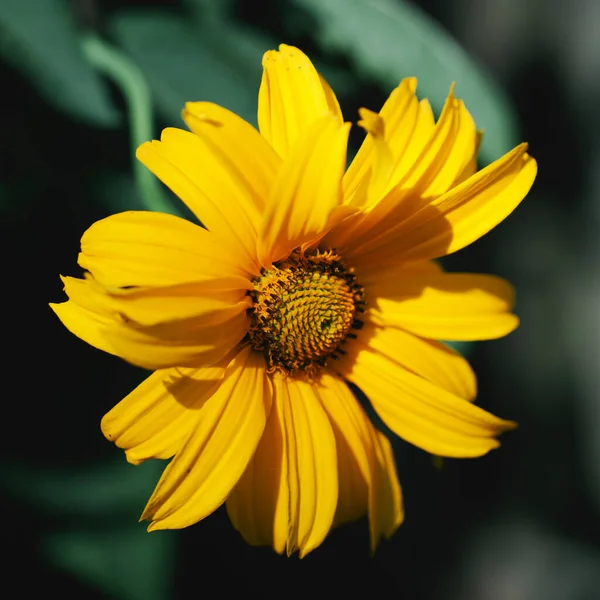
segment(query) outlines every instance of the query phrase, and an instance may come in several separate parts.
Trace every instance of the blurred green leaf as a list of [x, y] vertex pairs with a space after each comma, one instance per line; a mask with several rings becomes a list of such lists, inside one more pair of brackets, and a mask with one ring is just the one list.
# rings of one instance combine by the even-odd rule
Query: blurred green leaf
[[183, 0], [183, 2], [196, 17], [198, 20], [203, 21], [211, 20], [215, 22], [222, 22], [230, 19], [234, 6], [236, 0]]
[[127, 463], [119, 451], [119, 460], [112, 460], [106, 463], [78, 469], [49, 469], [41, 470], [19, 465], [3, 470], [0, 481], [9, 496], [20, 499], [53, 517], [78, 516], [91, 518], [124, 516], [130, 521], [136, 521], [160, 474], [165, 465], [163, 461], [149, 461], [137, 467]]
[[[130, 210], [137, 210], [141, 211], [148, 210], [141, 197], [140, 191], [131, 173], [108, 172], [96, 173], [90, 180], [89, 186], [91, 197], [110, 214]], [[193, 222], [197, 219], [185, 204], [167, 187], [163, 185], [162, 192], [168, 201], [169, 213], [189, 220]]]
[[140, 194], [139, 190], [131, 173], [103, 172], [99, 173], [95, 173], [91, 179], [89, 186], [92, 198], [100, 205], [107, 210], [107, 214], [117, 213], [122, 211], [133, 210], [140, 211], [145, 210]]
[[514, 112], [505, 94], [476, 64], [465, 51], [446, 31], [419, 8], [406, 0], [294, 0], [295, 3], [311, 13], [317, 21], [319, 26], [315, 36], [326, 48], [347, 54], [364, 74], [375, 77], [388, 87], [395, 87], [404, 76], [416, 76], [419, 81], [419, 96], [430, 98], [433, 108], [439, 111], [447, 95], [452, 81], [456, 82], [456, 95], [464, 99], [478, 126], [485, 130], [480, 154], [485, 163], [494, 160], [518, 143], [518, 133]]
[[115, 83], [123, 95], [126, 102], [129, 121], [131, 147], [131, 154], [133, 161], [133, 170], [143, 207], [148, 210], [167, 213], [177, 214], [177, 210], [169, 200], [160, 183], [148, 169], [134, 158], [138, 146], [153, 137], [153, 112], [151, 94], [146, 81], [138, 66], [133, 60], [98, 36], [90, 35], [83, 38], [82, 47], [86, 58], [102, 73]]
[[[214, 42], [214, 36], [208, 39], [182, 18], [167, 13], [138, 11], [118, 14], [111, 23], [110, 30], [119, 44], [137, 63], [148, 81], [158, 108], [169, 123], [176, 124], [181, 121], [180, 113], [186, 101], [202, 100], [215, 102], [235, 112], [251, 122], [256, 122], [256, 100], [259, 80], [253, 72], [249, 72], [246, 63], [236, 62], [223, 48], [232, 47], [239, 42], [237, 53], [253, 54], [254, 46], [247, 38], [245, 44], [236, 39], [231, 31], [232, 39], [227, 39], [228, 33], [224, 30], [217, 46]], [[260, 57], [256, 65], [256, 71], [260, 74]]]
[[446, 344], [465, 357], [467, 357], [471, 353], [474, 348], [474, 344], [472, 342], [456, 341], [447, 341]]
[[99, 126], [110, 127], [118, 124], [119, 116], [112, 105], [103, 81], [85, 60], [80, 49], [78, 31], [64, 0], [1, 0], [0, 5], [0, 56], [25, 74], [47, 102], [74, 117]]
[[[236, 21], [232, 14], [234, 0], [224, 0], [217, 2], [213, 0], [187, 0], [186, 2], [195, 18], [204, 43], [208, 44], [239, 71], [245, 74], [245, 82], [250, 89], [257, 92], [262, 75], [262, 57], [267, 50], [274, 49], [280, 45], [278, 39], [261, 31], [253, 29], [242, 22]], [[353, 92], [356, 85], [356, 78], [348, 70], [317, 60], [314, 64], [318, 70], [335, 89], [337, 94], [342, 96]], [[253, 114], [251, 122], [255, 123], [255, 118]]]
[[269, 35], [255, 30], [243, 23], [235, 21], [231, 16], [232, 4], [231, 0], [220, 2], [214, 2], [210, 0], [193, 0], [189, 3], [195, 7], [195, 33], [212, 52], [217, 54], [222, 60], [243, 77], [243, 82], [252, 99], [252, 114], [244, 115], [251, 123], [256, 124], [256, 109], [258, 89], [262, 74], [262, 57], [265, 51], [277, 45], [275, 39]]
[[119, 451], [119, 459], [86, 468], [70, 469], [38, 470], [22, 465], [5, 465], [1, 472], [0, 483], [6, 496], [34, 508], [36, 513], [45, 515], [45, 520], [56, 524], [55, 529], [42, 535], [41, 546], [49, 562], [72, 573], [79, 579], [104, 591], [113, 597], [125, 600], [165, 600], [169, 598], [174, 568], [174, 553], [176, 537], [172, 532], [149, 534], [144, 524], [138, 523], [138, 518], [165, 465], [164, 461], [149, 461], [137, 467], [127, 463]]
[[174, 561], [174, 545], [176, 538], [174, 532], [162, 532], [158, 534], [148, 534], [143, 526], [132, 522], [112, 526], [50, 533], [43, 542], [42, 547], [50, 562], [56, 566], [73, 573], [81, 580], [103, 591], [113, 597], [125, 600], [166, 600], [171, 597]]

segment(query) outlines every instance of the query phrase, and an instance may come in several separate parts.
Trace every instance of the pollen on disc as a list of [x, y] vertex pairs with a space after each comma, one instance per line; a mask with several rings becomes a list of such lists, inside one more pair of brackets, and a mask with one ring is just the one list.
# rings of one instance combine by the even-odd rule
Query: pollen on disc
[[254, 289], [251, 293], [253, 301], [253, 317], [250, 332], [250, 341], [253, 347], [263, 352], [271, 371], [279, 370], [285, 373], [304, 371], [311, 375], [327, 364], [328, 359], [336, 355], [344, 341], [357, 325], [357, 313], [362, 312], [364, 303], [364, 290], [358, 283], [353, 273], [344, 266], [340, 256], [330, 251], [310, 255], [294, 252], [289, 258], [274, 265], [254, 281]]

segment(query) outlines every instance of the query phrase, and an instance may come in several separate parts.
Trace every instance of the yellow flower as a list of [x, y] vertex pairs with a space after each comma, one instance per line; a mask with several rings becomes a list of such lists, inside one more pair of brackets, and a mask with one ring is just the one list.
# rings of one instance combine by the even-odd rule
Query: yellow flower
[[284, 45], [264, 55], [258, 114], [259, 132], [232, 112], [208, 102], [187, 103], [182, 116], [192, 132], [171, 128], [139, 148], [136, 156], [182, 199], [204, 227], [171, 215], [147, 212], [124, 212], [95, 223], [83, 234], [78, 264], [87, 271], [84, 279], [63, 278], [69, 301], [52, 307], [66, 327], [88, 344], [155, 372], [104, 417], [101, 430], [136, 464], [150, 458], [171, 459], [141, 517], [152, 521], [148, 530], [186, 527], [199, 521], [225, 503], [234, 526], [250, 544], [271, 545], [278, 552], [307, 554], [321, 544], [332, 526], [368, 515], [372, 548], [395, 531], [403, 519], [401, 493], [389, 440], [373, 426], [346, 383], [353, 383], [364, 392], [383, 421], [398, 435], [433, 455], [475, 458], [498, 446], [496, 435], [515, 426], [473, 405], [477, 380], [465, 359], [438, 340], [484, 340], [506, 335], [517, 326], [511, 285], [495, 276], [446, 273], [432, 260], [464, 248], [498, 224], [519, 204], [535, 180], [536, 164], [522, 144], [486, 168], [475, 172], [479, 136], [469, 112], [451, 92], [436, 124], [428, 101], [415, 99], [416, 80], [403, 79], [378, 114], [362, 108], [360, 125], [367, 131], [366, 139], [345, 174], [348, 131], [334, 93], [302, 52]]

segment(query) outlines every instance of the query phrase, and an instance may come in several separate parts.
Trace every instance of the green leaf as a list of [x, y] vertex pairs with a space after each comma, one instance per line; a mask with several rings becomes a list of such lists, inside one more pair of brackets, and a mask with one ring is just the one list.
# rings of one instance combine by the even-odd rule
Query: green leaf
[[[148, 210], [147, 206], [142, 200], [139, 187], [135, 185], [135, 180], [130, 173], [122, 173], [106, 171], [100, 173], [96, 173], [91, 177], [88, 185], [91, 190], [90, 194], [92, 199], [105, 209], [106, 215], [129, 210], [137, 210], [141, 211]], [[183, 217], [193, 222], [197, 219], [182, 201], [164, 185], [161, 190], [168, 203], [161, 212], [168, 212], [176, 216]]]
[[486, 162], [496, 159], [519, 142], [515, 116], [510, 103], [500, 87], [480, 69], [461, 46], [437, 23], [412, 3], [404, 0], [293, 0], [297, 5], [310, 12], [318, 23], [316, 38], [325, 48], [348, 55], [360, 73], [376, 78], [391, 90], [405, 76], [417, 76], [419, 83], [418, 94], [429, 99], [438, 112], [447, 96], [451, 82], [456, 82], [456, 95], [463, 99], [476, 121], [478, 128], [485, 129], [481, 152], [482, 159]]
[[107, 214], [111, 214], [129, 210], [142, 211], [146, 209], [141, 198], [139, 190], [131, 173], [121, 173], [106, 171], [93, 174], [88, 185], [91, 191], [91, 198], [106, 210]]
[[465, 357], [469, 355], [474, 348], [474, 344], [472, 342], [456, 341], [448, 341], [450, 342], [445, 342], [446, 344]]
[[[181, 18], [168, 13], [138, 11], [130, 13], [117, 14], [111, 23], [110, 30], [117, 42], [136, 62], [144, 74], [152, 91], [158, 109], [169, 123], [176, 125], [181, 121], [180, 113], [186, 101], [202, 100], [215, 102], [235, 112], [251, 122], [255, 122], [258, 84], [260, 75], [260, 55], [256, 62], [256, 72], [248, 69], [246, 63], [236, 62], [223, 48], [236, 46], [235, 37], [221, 39], [218, 46], [212, 42], [214, 36], [206, 36], [195, 30], [194, 25]], [[246, 52], [252, 54], [254, 46], [245, 44]]]
[[[153, 114], [151, 96], [148, 86], [140, 70], [133, 60], [98, 36], [91, 35], [83, 37], [82, 47], [87, 58], [98, 70], [112, 80], [122, 93], [126, 103], [129, 120], [130, 138], [132, 149], [131, 156], [134, 157], [136, 148], [140, 145], [153, 137]], [[176, 214], [177, 210], [166, 196], [160, 183], [148, 169], [138, 161], [134, 159], [133, 170], [141, 202], [144, 208], [153, 211]]]
[[[256, 31], [244, 24], [236, 22], [229, 16], [227, 2], [215, 3], [210, 0], [200, 0], [199, 6], [196, 11], [195, 35], [203, 40], [204, 46], [239, 75], [245, 88], [245, 94], [251, 98], [252, 112], [241, 115], [250, 122], [256, 124], [257, 97], [259, 85], [262, 75], [262, 58], [265, 51], [276, 46], [275, 39], [261, 32]], [[231, 109], [229, 105], [223, 105]]]
[[0, 5], [0, 56], [25, 74], [48, 103], [74, 117], [98, 126], [111, 127], [119, 123], [119, 117], [110, 100], [103, 81], [85, 60], [81, 51], [77, 29], [64, 0], [1, 0]]
[[127, 600], [166, 600], [171, 597], [174, 566], [174, 546], [177, 536], [172, 532], [149, 534], [144, 526], [134, 522], [98, 527], [50, 533], [41, 544], [49, 562], [60, 568], [75, 574], [77, 578], [108, 594], [112, 597]]
[[44, 516], [45, 521], [52, 524], [51, 530], [42, 532], [41, 547], [50, 563], [71, 573], [80, 580], [116, 598], [127, 600], [165, 600], [169, 598], [174, 570], [174, 553], [177, 536], [171, 532], [148, 533], [144, 524], [138, 523], [138, 518], [165, 465], [164, 461], [149, 461], [137, 467], [126, 462], [121, 452], [115, 451], [119, 459], [79, 469], [36, 469], [21, 465], [5, 465], [0, 472], [0, 487], [5, 495]]
[[195, 16], [201, 20], [206, 20], [208, 19], [216, 22], [220, 22], [230, 19], [234, 6], [235, 0], [219, 0], [216, 2], [213, 0], [183, 0], [184, 3]]
[[0, 475], [0, 484], [10, 496], [54, 518], [78, 516], [95, 520], [101, 517], [124, 518], [136, 522], [166, 463], [159, 461], [149, 461], [139, 466], [134, 466], [126, 462], [121, 452], [117, 452], [119, 460], [111, 460], [105, 463], [78, 469], [49, 469], [39, 470], [19, 465], [4, 468]]

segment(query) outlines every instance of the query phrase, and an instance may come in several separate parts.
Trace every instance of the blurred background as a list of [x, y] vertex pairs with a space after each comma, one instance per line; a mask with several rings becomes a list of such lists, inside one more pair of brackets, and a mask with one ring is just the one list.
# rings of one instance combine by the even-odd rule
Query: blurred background
[[[0, 239], [5, 292], [3, 425], [0, 482], [3, 523], [3, 589], [96, 599], [137, 600], [178, 599], [249, 592], [266, 597], [308, 593], [316, 597], [366, 593], [409, 599], [480, 600], [600, 600], [600, 235], [600, 1], [589, 0], [437, 0], [0, 0], [0, 74], [2, 138], [0, 153]], [[306, 51], [337, 92], [347, 119], [354, 121], [360, 105], [376, 110], [403, 76], [418, 76], [420, 97], [429, 97], [438, 112], [452, 81], [485, 134], [480, 160], [484, 166], [524, 139], [541, 166], [534, 189], [515, 214], [485, 238], [447, 260], [448, 269], [493, 272], [517, 285], [521, 328], [506, 339], [462, 347], [480, 376], [479, 404], [499, 415], [519, 421], [520, 429], [503, 437], [502, 448], [479, 460], [446, 460], [440, 469], [428, 455], [394, 438], [406, 509], [406, 524], [370, 558], [366, 520], [333, 531], [322, 547], [301, 561], [247, 546], [229, 524], [224, 509], [188, 530], [148, 533], [137, 519], [164, 465], [156, 460], [134, 468], [99, 432], [100, 417], [146, 376], [142, 371], [91, 348], [67, 332], [46, 305], [64, 299], [59, 274], [80, 275], [76, 262], [81, 233], [94, 221], [117, 211], [155, 207], [179, 211], [170, 194], [134, 164], [134, 147], [168, 125], [183, 126], [178, 115], [186, 100], [211, 100], [228, 107], [254, 123], [262, 53], [282, 42], [297, 45]]]

